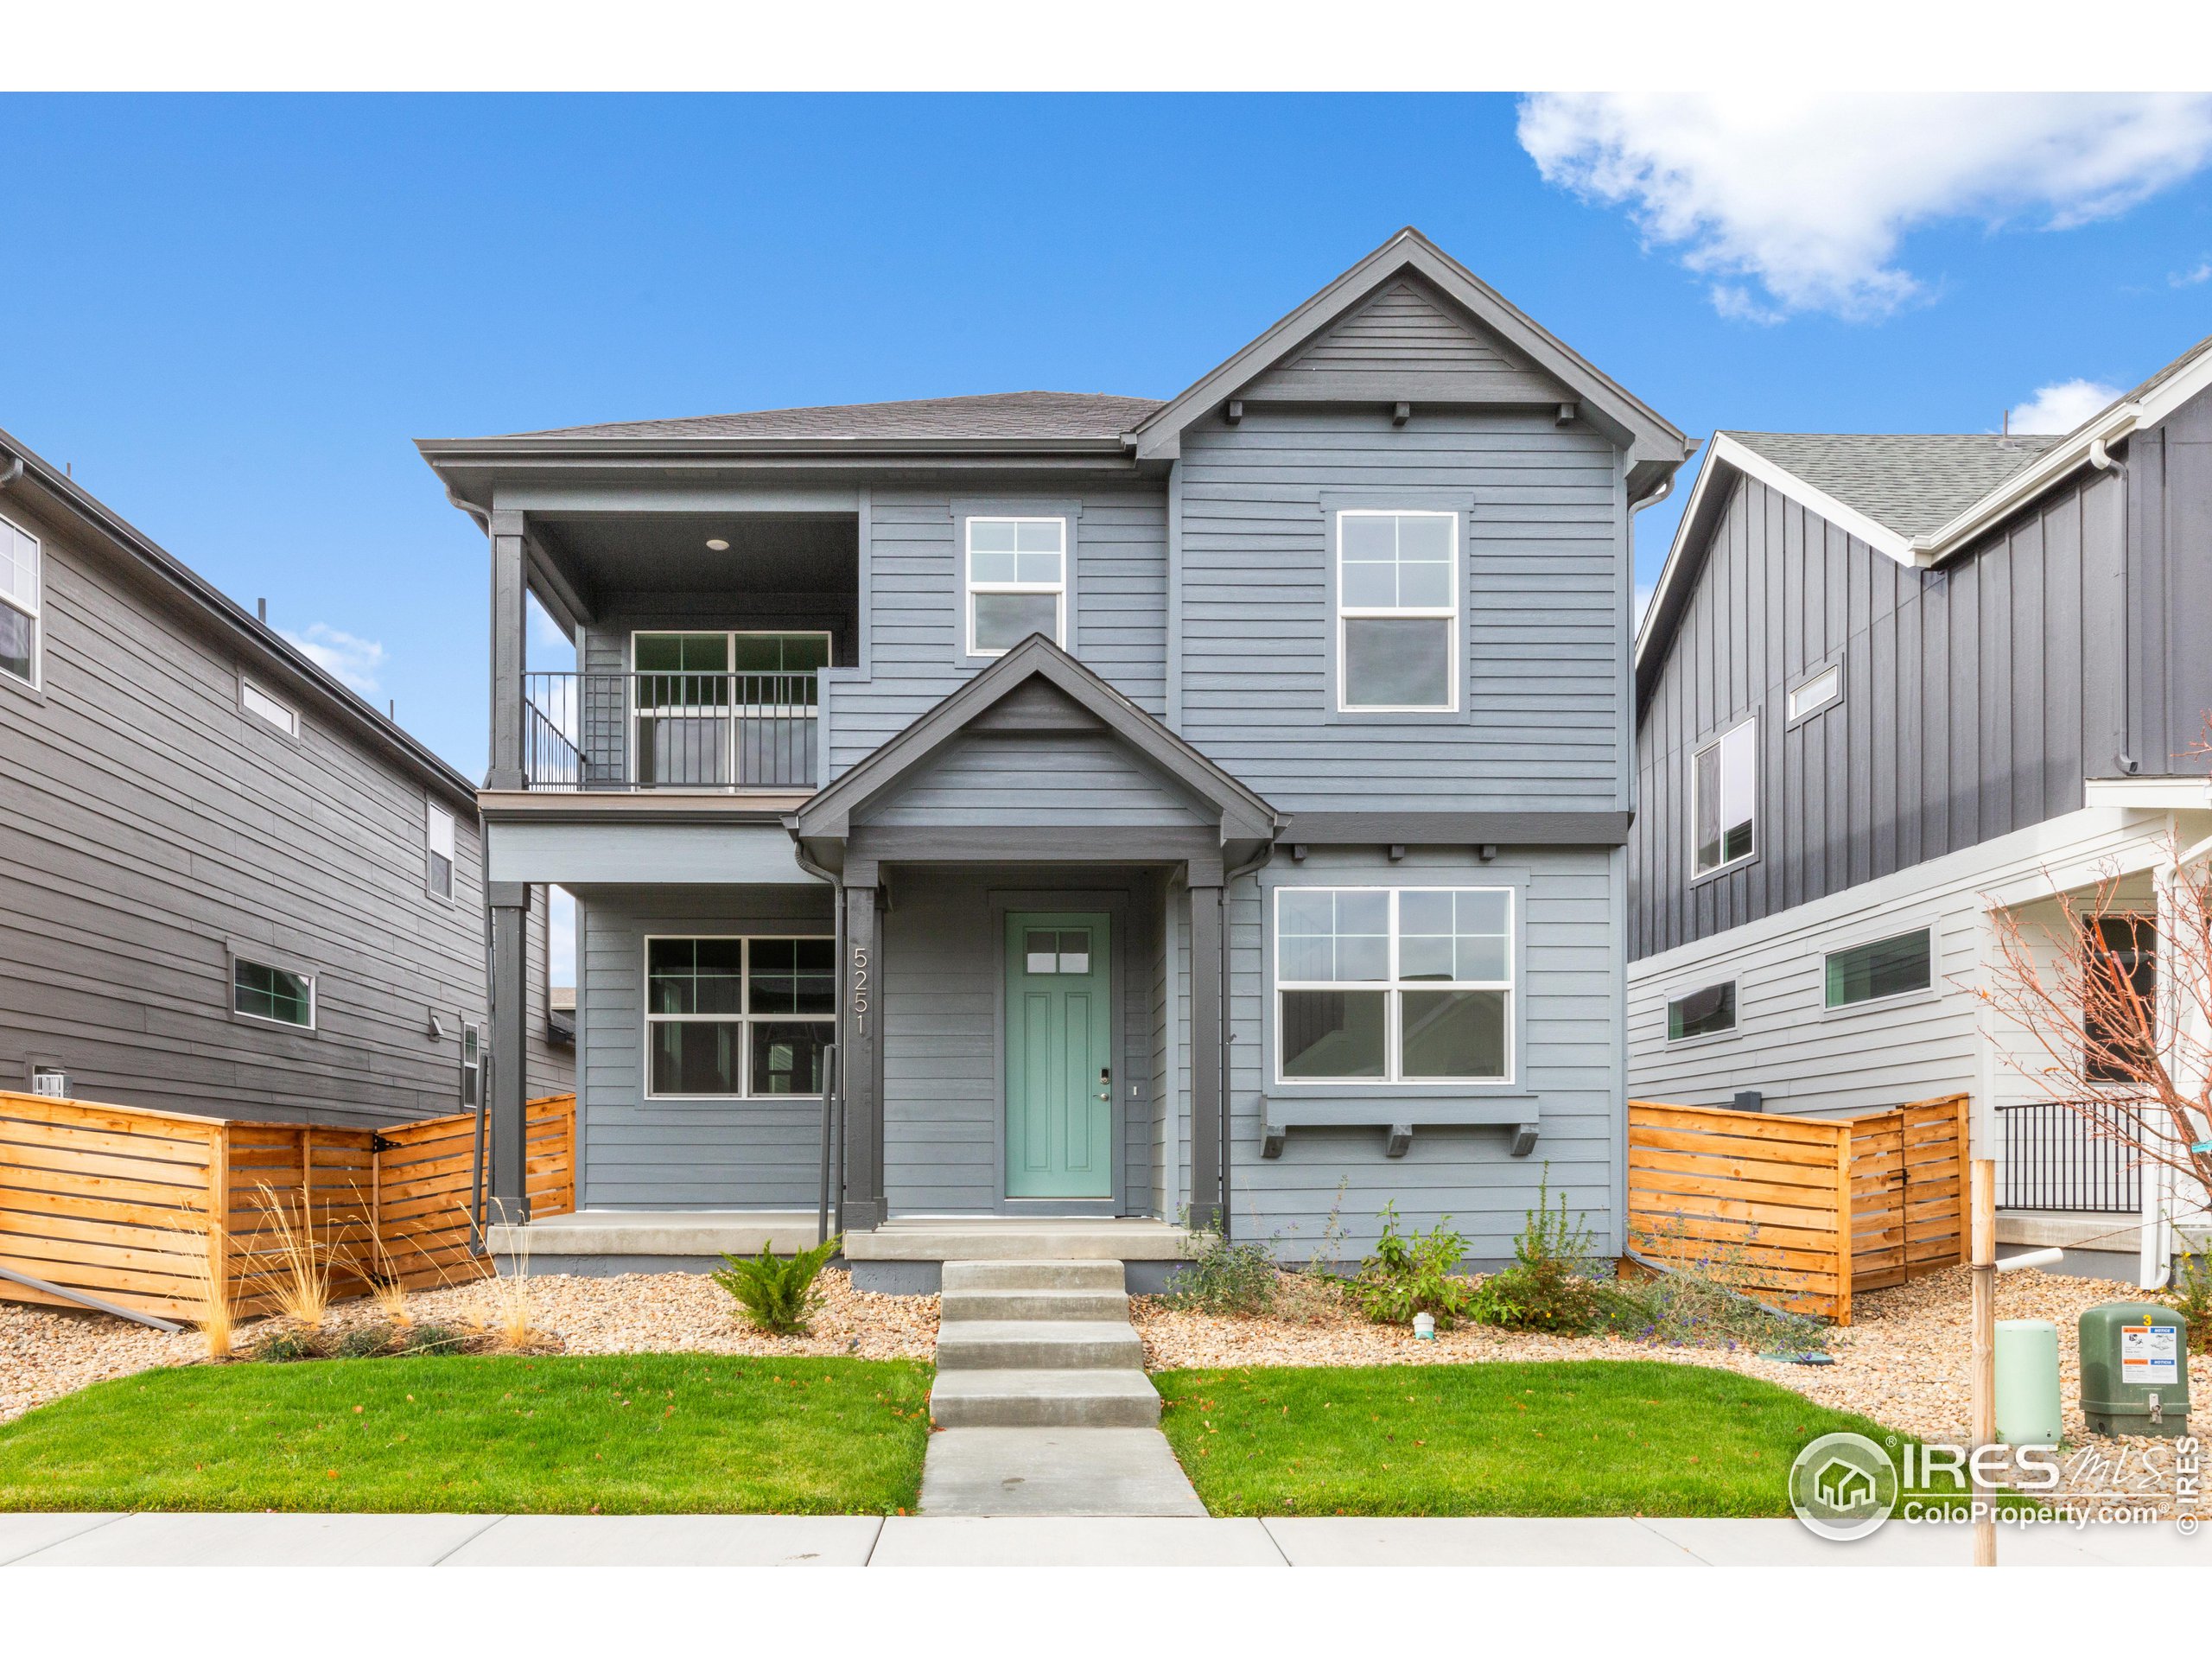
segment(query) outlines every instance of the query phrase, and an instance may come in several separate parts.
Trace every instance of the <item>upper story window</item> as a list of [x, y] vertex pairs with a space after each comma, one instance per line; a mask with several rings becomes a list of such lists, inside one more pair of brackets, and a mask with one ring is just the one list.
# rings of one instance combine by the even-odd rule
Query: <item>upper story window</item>
[[1346, 510], [1338, 512], [1338, 632], [1339, 707], [1345, 710], [1449, 712], [1457, 709], [1459, 695], [1458, 519], [1454, 512]]
[[1840, 665], [1834, 665], [1816, 674], [1789, 692], [1788, 697], [1788, 718], [1793, 721], [1820, 710], [1838, 701], [1841, 693], [1841, 672]]
[[5, 518], [0, 518], [0, 673], [29, 684], [36, 684], [41, 586], [40, 541]]
[[1693, 763], [1692, 813], [1694, 837], [1693, 876], [1702, 876], [1751, 857], [1755, 850], [1757, 721], [1746, 720], [1694, 753]]
[[1001, 655], [1032, 633], [1041, 633], [1065, 649], [1067, 588], [1067, 519], [1058, 517], [978, 517], [966, 519], [964, 621], [967, 654], [985, 657]]
[[240, 680], [240, 707], [243, 711], [280, 730], [289, 736], [296, 738], [299, 731], [297, 711], [242, 675]]
[[1276, 890], [1277, 1077], [1284, 1082], [1502, 1081], [1511, 1075], [1510, 1007], [1513, 983], [1512, 893], [1505, 888], [1415, 889], [1284, 887]]
[[433, 802], [426, 804], [427, 886], [431, 895], [449, 901], [454, 898], [455, 847], [455, 822], [452, 815]]

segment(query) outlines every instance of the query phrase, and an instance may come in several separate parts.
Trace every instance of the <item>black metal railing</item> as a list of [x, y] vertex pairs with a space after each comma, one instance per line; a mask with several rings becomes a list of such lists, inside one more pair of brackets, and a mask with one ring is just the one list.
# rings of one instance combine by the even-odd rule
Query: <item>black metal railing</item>
[[819, 684], [815, 671], [766, 673], [641, 671], [603, 673], [534, 672], [524, 675], [524, 772], [529, 789], [552, 791], [642, 790], [671, 788], [741, 791], [809, 789], [816, 783], [819, 737]]
[[2141, 1209], [2140, 1170], [2134, 1154], [2120, 1135], [2138, 1136], [2136, 1109], [2126, 1103], [2099, 1100], [2076, 1103], [2038, 1102], [1998, 1107], [2002, 1150], [1999, 1205], [2012, 1210], [2133, 1213]]

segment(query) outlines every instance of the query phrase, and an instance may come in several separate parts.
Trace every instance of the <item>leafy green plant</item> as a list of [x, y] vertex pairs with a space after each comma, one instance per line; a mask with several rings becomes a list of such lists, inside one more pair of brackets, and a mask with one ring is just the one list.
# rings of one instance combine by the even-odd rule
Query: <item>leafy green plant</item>
[[1466, 1240], [1450, 1227], [1448, 1216], [1427, 1232], [1404, 1233], [1392, 1201], [1380, 1212], [1383, 1227], [1374, 1254], [1366, 1259], [1348, 1288], [1353, 1303], [1370, 1321], [1409, 1325], [1416, 1313], [1430, 1313], [1440, 1329], [1448, 1329], [1466, 1313], [1473, 1286], [1452, 1274], [1466, 1253]]
[[757, 1258], [722, 1257], [727, 1266], [709, 1276], [737, 1302], [741, 1316], [761, 1331], [775, 1335], [804, 1335], [822, 1300], [815, 1284], [821, 1271], [842, 1243], [841, 1236], [832, 1236], [811, 1249], [779, 1258], [766, 1243]]
[[1255, 1315], [1270, 1312], [1276, 1301], [1281, 1282], [1269, 1245], [1257, 1242], [1233, 1243], [1215, 1233], [1192, 1234], [1193, 1256], [1175, 1271], [1160, 1300], [1163, 1305], [1174, 1309], [1216, 1314]]
[[1571, 1215], [1565, 1194], [1552, 1206], [1547, 1165], [1540, 1184], [1538, 1205], [1525, 1213], [1523, 1228], [1516, 1241], [1514, 1265], [1484, 1280], [1474, 1293], [1467, 1314], [1477, 1322], [1510, 1329], [1572, 1334], [1588, 1332], [1603, 1323], [1617, 1301], [1617, 1293], [1601, 1280], [1586, 1216]]
[[2212, 1354], [2212, 1262], [2187, 1249], [2183, 1249], [2164, 1299], [2186, 1319], [2190, 1347], [2197, 1352]]
[[1631, 1246], [1649, 1261], [1663, 1262], [1668, 1269], [1633, 1286], [1617, 1286], [1617, 1300], [1607, 1311], [1606, 1324], [1623, 1333], [1655, 1344], [1714, 1348], [1752, 1347], [1759, 1351], [1795, 1356], [1827, 1352], [1833, 1332], [1823, 1321], [1777, 1306], [1799, 1282], [1796, 1275], [1752, 1266], [1746, 1246], [1758, 1241], [1754, 1228], [1743, 1243], [1696, 1239], [1679, 1216], [1662, 1220], [1649, 1230], [1631, 1236]]

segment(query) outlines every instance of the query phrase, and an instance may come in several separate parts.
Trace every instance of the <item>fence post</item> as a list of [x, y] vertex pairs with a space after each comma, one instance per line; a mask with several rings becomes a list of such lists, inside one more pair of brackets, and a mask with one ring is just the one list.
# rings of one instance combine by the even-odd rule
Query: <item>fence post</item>
[[226, 1123], [214, 1127], [211, 1137], [208, 1170], [207, 1249], [211, 1284], [214, 1295], [221, 1299], [226, 1308], [230, 1302], [230, 1255], [228, 1245], [229, 1199], [229, 1128]]
[[1960, 1263], [1969, 1263], [1973, 1259], [1970, 1221], [1972, 1097], [1965, 1094], [1956, 1097], [1957, 1212]]
[[1847, 1326], [1851, 1322], [1853, 1266], [1854, 1224], [1851, 1185], [1852, 1155], [1852, 1129], [1847, 1121], [1840, 1126], [1836, 1147], [1837, 1289], [1836, 1293], [1837, 1324]]

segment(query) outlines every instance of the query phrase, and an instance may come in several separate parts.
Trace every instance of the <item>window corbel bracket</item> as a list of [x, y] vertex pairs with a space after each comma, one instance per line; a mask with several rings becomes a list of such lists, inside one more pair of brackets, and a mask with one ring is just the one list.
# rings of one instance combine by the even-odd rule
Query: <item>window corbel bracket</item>
[[1389, 1128], [1386, 1136], [1384, 1151], [1386, 1158], [1397, 1159], [1404, 1157], [1409, 1149], [1413, 1131], [1412, 1123], [1395, 1123]]

